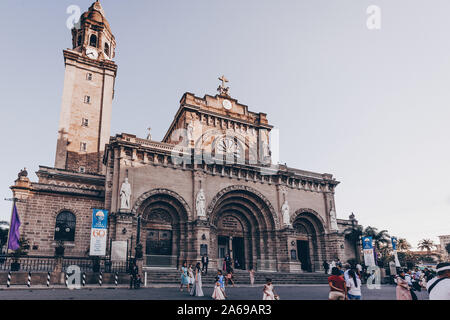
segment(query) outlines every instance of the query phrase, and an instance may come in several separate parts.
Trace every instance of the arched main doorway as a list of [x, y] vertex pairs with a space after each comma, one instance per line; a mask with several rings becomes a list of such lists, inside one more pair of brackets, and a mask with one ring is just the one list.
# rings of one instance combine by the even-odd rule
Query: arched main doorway
[[293, 227], [295, 231], [296, 238], [297, 252], [298, 252], [297, 256], [301, 264], [302, 270], [309, 272], [312, 272], [320, 270], [321, 261], [325, 254], [324, 230], [323, 223], [317, 213], [310, 209], [302, 209], [297, 211], [293, 223]]
[[180, 260], [185, 259], [184, 255], [187, 251], [187, 243], [185, 240], [187, 220], [188, 214], [186, 210], [187, 206], [182, 198], [173, 192], [166, 190], [153, 190], [143, 195], [139, 205], [138, 214], [141, 218], [141, 243], [143, 244], [144, 260], [146, 265], [152, 267], [177, 267]]
[[240, 186], [233, 186], [222, 190], [212, 201], [208, 209], [211, 220], [211, 248], [214, 248], [211, 257], [218, 268], [223, 269], [223, 258], [228, 252], [233, 262], [232, 268], [246, 269], [253, 268], [259, 270], [266, 270], [275, 271], [277, 266], [275, 247], [276, 242], [275, 235], [276, 223], [273, 217], [274, 213], [273, 207], [264, 196], [257, 191], [248, 187]]

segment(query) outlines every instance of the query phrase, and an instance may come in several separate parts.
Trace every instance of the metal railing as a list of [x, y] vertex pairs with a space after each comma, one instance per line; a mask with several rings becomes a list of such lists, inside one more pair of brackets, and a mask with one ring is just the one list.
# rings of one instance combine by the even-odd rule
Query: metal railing
[[[15, 257], [11, 255], [0, 255], [0, 272], [16, 271], [35, 272], [53, 272], [57, 264], [58, 257], [50, 256], [25, 256]], [[61, 257], [62, 265], [62, 271], [65, 272], [69, 266], [74, 265], [79, 267], [81, 272], [93, 272], [114, 273], [116, 272], [121, 273], [127, 273], [129, 270], [128, 261], [112, 261], [106, 257], [99, 258], [93, 257]]]
[[9, 255], [0, 255], [0, 271], [18, 271], [47, 272], [51, 272], [54, 270], [56, 262], [54, 257], [42, 256], [26, 256], [16, 257]]
[[64, 257], [62, 260], [62, 270], [65, 272], [69, 266], [74, 265], [79, 267], [81, 272], [92, 272], [115, 273], [115, 272], [122, 273], [127, 273], [129, 269], [127, 261], [112, 261], [107, 258], [85, 257]]

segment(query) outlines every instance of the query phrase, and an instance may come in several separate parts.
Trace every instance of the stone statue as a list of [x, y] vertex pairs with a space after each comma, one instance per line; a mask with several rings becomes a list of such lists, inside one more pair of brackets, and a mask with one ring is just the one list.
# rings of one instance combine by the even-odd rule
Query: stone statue
[[130, 203], [131, 197], [131, 186], [129, 182], [128, 183], [128, 178], [125, 178], [125, 180], [122, 185], [121, 187], [120, 194], [120, 203], [121, 201], [120, 209], [131, 209]]
[[21, 177], [27, 177], [28, 175], [28, 173], [25, 167], [22, 171], [21, 169], [20, 172], [19, 171], [18, 175], [19, 180]]
[[281, 209], [282, 213], [283, 221], [284, 225], [289, 226], [291, 226], [290, 217], [290, 208], [286, 199], [283, 204]]
[[150, 127], [146, 130], [148, 130], [148, 134], [146, 139], [148, 140], [152, 140], [151, 131], [151, 127]]
[[187, 139], [188, 141], [192, 141], [193, 139], [193, 133], [194, 127], [192, 121], [188, 123], [187, 130]]
[[205, 195], [203, 189], [200, 189], [197, 195], [196, 202], [196, 207], [197, 217], [206, 217], [206, 200]]
[[331, 207], [330, 214], [330, 224], [331, 230], [336, 230], [337, 232], [338, 228], [336, 214], [336, 213], [333, 207]]

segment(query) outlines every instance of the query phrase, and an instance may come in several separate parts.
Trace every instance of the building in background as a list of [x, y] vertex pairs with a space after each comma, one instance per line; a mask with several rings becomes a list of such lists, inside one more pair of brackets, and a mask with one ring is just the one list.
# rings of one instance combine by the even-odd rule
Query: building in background
[[439, 242], [440, 240], [439, 246], [443, 262], [444, 261], [449, 261], [449, 256], [450, 256], [446, 248], [450, 243], [450, 235], [441, 235], [443, 236], [439, 236]]
[[[66, 256], [85, 256], [89, 254], [93, 209], [109, 210], [108, 239], [115, 241], [133, 241], [141, 244], [145, 266], [174, 267], [184, 261], [195, 262], [205, 253], [209, 254], [211, 268], [221, 268], [224, 257], [229, 253], [236, 268], [291, 272], [320, 271], [323, 260], [347, 260], [355, 256], [352, 244], [345, 240], [344, 230], [353, 225], [350, 220], [337, 219], [334, 195], [338, 182], [331, 174], [310, 172], [272, 163], [270, 144], [272, 126], [263, 112], [253, 112], [231, 95], [223, 76], [217, 94], [200, 97], [186, 92], [181, 99], [179, 108], [163, 140], [159, 142], [123, 133], [110, 137], [110, 124], [117, 66], [113, 60], [117, 44], [98, 0], [82, 15], [80, 28], [72, 30], [73, 48], [64, 50], [65, 76], [55, 163], [54, 167], [40, 166], [37, 172], [38, 182], [32, 182], [22, 174], [11, 188], [15, 197], [22, 199], [17, 205], [22, 222], [21, 233], [30, 241], [30, 255], [52, 255], [59, 242], [64, 242]], [[111, 250], [109, 240], [107, 252]]]

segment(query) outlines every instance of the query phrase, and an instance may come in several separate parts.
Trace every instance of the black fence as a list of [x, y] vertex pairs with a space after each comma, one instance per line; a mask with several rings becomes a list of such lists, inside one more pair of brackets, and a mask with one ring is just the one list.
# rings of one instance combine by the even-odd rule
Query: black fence
[[128, 273], [129, 269], [128, 262], [126, 261], [112, 261], [107, 258], [85, 257], [64, 257], [62, 261], [62, 270], [65, 272], [69, 266], [78, 266], [82, 272], [88, 272], [119, 273]]
[[54, 257], [38, 256], [26, 256], [16, 257], [4, 255], [0, 255], [0, 271], [18, 271], [47, 272], [51, 272], [54, 270], [56, 262]]
[[52, 256], [26, 256], [16, 257], [9, 255], [0, 255], [0, 271], [6, 272], [11, 271], [50, 272], [54, 271], [57, 264], [57, 260], [61, 259], [62, 264], [61, 267], [63, 272], [65, 272], [69, 266], [78, 266], [82, 272], [125, 273], [129, 273], [129, 260], [125, 261], [113, 261], [106, 257], [65, 257], [59, 258]]

